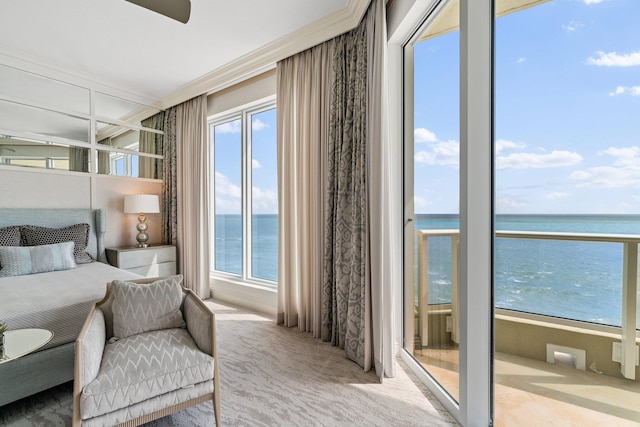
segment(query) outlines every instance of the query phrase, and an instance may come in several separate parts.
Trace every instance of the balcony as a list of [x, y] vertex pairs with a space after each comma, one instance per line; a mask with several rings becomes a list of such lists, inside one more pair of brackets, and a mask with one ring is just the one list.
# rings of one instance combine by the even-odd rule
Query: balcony
[[[615, 422], [622, 420], [640, 421], [640, 397], [637, 379], [640, 379], [640, 370], [637, 365], [638, 355], [638, 307], [637, 303], [638, 281], [638, 248], [640, 237], [636, 235], [503, 231], [496, 231], [496, 239], [525, 239], [539, 241], [553, 241], [603, 243], [621, 246], [620, 284], [621, 298], [619, 325], [591, 322], [559, 315], [554, 316], [497, 307], [495, 311], [495, 372], [496, 394], [509, 390], [510, 398], [522, 392], [527, 396], [514, 397], [512, 402], [521, 399], [529, 405], [544, 399], [546, 409], [560, 403], [562, 407], [559, 412], [567, 413], [567, 406], [592, 410], [594, 406], [609, 415], [591, 415], [593, 419], [614, 422], [601, 417], [616, 416]], [[414, 322], [408, 322], [409, 336], [414, 335], [415, 339], [406, 346], [437, 381], [456, 399], [458, 384], [457, 369], [459, 333], [459, 307], [458, 252], [460, 237], [457, 229], [417, 230], [417, 273], [416, 277]], [[430, 251], [443, 249], [443, 239], [448, 239], [450, 271], [450, 301], [428, 304], [430, 292], [434, 292], [434, 284], [430, 283], [429, 266]], [[501, 413], [499, 419], [510, 419], [503, 405], [504, 398], [496, 398], [496, 414]], [[615, 395], [627, 397], [612, 400], [611, 389], [616, 389]], [[439, 238], [440, 244], [434, 245], [434, 238]], [[538, 394], [532, 399], [530, 393]]]

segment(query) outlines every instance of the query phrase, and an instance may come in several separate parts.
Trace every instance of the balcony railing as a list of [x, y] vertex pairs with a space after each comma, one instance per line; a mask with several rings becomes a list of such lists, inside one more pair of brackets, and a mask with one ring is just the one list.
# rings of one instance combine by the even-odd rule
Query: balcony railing
[[[499, 238], [589, 242], [618, 243], [623, 245], [622, 280], [622, 310], [621, 327], [617, 328], [621, 337], [621, 371], [624, 377], [635, 380], [637, 303], [638, 281], [638, 247], [640, 243], [640, 236], [635, 235], [569, 233], [545, 232], [497, 231], [495, 236]], [[428, 343], [429, 281], [428, 269], [429, 249], [429, 237], [450, 237], [451, 241], [451, 340], [459, 343], [459, 300], [458, 296], [459, 288], [459, 229], [433, 229], [431, 230], [417, 230], [418, 244], [418, 329], [422, 343]]]

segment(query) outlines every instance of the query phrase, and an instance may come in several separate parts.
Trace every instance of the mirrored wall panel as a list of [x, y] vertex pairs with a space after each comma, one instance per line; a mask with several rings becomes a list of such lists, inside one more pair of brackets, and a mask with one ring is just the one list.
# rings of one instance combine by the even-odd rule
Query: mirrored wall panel
[[163, 163], [162, 159], [158, 158], [117, 151], [110, 151], [98, 149], [97, 156], [97, 174], [138, 178], [162, 179], [162, 171]]
[[110, 119], [122, 121], [132, 125], [153, 127], [143, 123], [144, 120], [160, 112], [161, 110], [135, 102], [112, 96], [103, 93], [95, 92], [95, 114], [97, 118], [104, 119]]
[[71, 113], [90, 114], [90, 93], [88, 89], [41, 76], [8, 66], [0, 65], [0, 96], [10, 98], [16, 101], [31, 105], [35, 105]]
[[12, 133], [15, 132], [32, 134], [40, 136], [61, 138], [84, 142], [89, 142], [90, 128], [90, 120], [48, 110], [5, 101], [0, 101], [0, 131]]
[[39, 168], [81, 172], [90, 172], [90, 157], [88, 148], [36, 140], [17, 138], [5, 135], [0, 135], [0, 164], [5, 165]]
[[154, 129], [136, 129], [118, 125], [100, 122], [96, 123], [96, 140], [99, 145], [106, 145], [115, 148], [120, 148], [144, 153], [162, 155], [163, 153], [163, 136], [162, 132]]

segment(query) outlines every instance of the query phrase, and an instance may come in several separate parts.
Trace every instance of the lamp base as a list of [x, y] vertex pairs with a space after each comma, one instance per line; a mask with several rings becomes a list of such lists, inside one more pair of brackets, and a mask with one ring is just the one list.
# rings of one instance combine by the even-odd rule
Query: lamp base
[[139, 223], [137, 224], [136, 228], [138, 232], [136, 236], [138, 243], [137, 248], [145, 248], [150, 246], [148, 243], [149, 237], [147, 233], [148, 226], [146, 223], [146, 218], [145, 214], [140, 214], [138, 218]]

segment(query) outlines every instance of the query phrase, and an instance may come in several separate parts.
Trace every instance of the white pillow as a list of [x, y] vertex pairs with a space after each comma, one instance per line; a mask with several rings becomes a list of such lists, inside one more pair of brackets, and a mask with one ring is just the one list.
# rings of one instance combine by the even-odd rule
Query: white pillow
[[37, 246], [1, 246], [0, 249], [0, 277], [6, 277], [72, 269], [76, 267], [74, 259], [74, 242], [65, 242], [61, 243]]
[[183, 275], [175, 275], [147, 284], [140, 284], [115, 280], [111, 284], [111, 291], [113, 296], [112, 307], [114, 337], [123, 338], [134, 335], [155, 330], [174, 328], [181, 328], [186, 326], [180, 309], [183, 298], [183, 292], [180, 285], [183, 279]]

